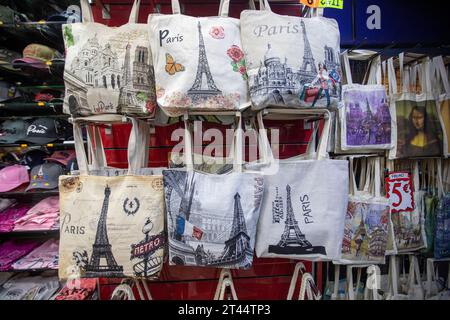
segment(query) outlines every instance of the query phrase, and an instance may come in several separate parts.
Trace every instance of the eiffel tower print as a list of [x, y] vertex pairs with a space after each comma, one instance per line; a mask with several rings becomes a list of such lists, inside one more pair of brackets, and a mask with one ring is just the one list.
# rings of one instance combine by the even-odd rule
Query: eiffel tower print
[[[123, 277], [123, 266], [118, 265], [112, 253], [112, 247], [109, 241], [107, 233], [107, 216], [109, 201], [109, 197], [111, 193], [109, 186], [106, 186], [105, 191], [105, 196], [100, 217], [98, 222], [96, 235], [91, 258], [86, 267], [86, 277], [96, 277], [100, 276], [117, 277]], [[101, 263], [102, 258], [106, 260], [106, 264]]]
[[[194, 83], [187, 93], [191, 98], [193, 100], [205, 99], [211, 96], [221, 95], [223, 93], [216, 86], [213, 78], [211, 74], [208, 62], [205, 46], [202, 34], [200, 21], [198, 22], [199, 44], [199, 52], [198, 67], [196, 77]], [[207, 88], [204, 87], [203, 79], [203, 75], [205, 75]]]
[[246, 224], [240, 199], [240, 194], [236, 193], [234, 197], [234, 214], [232, 228], [229, 239], [225, 243], [225, 248], [220, 258], [209, 263], [207, 265], [216, 266], [238, 266], [244, 268], [251, 267], [253, 252], [250, 245], [250, 238], [247, 233]]
[[311, 78], [312, 80], [316, 76], [318, 72], [316, 66], [314, 57], [311, 48], [307, 35], [304, 21], [302, 19], [301, 23], [304, 45], [304, 52], [303, 61], [302, 65], [300, 69], [300, 73], [305, 77]]
[[288, 184], [286, 188], [287, 192], [287, 210], [285, 224], [285, 228], [280, 241], [277, 245], [269, 245], [268, 253], [285, 254], [322, 254], [326, 255], [325, 247], [319, 246], [314, 247], [306, 238], [300, 229], [293, 210], [291, 198], [291, 188]]

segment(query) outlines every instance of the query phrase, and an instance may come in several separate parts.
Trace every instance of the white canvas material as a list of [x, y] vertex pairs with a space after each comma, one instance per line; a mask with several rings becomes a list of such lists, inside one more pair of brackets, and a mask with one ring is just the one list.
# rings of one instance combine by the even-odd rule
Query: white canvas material
[[242, 110], [250, 105], [248, 94], [246, 66], [241, 44], [239, 20], [228, 16], [228, 12], [230, 0], [221, 0], [218, 17], [192, 17], [181, 14], [178, 0], [171, 0], [173, 14], [169, 15], [151, 14], [148, 18], [148, 29], [156, 76], [157, 103], [168, 116], [180, 116], [186, 111], [225, 111]]
[[304, 160], [300, 157], [281, 161], [275, 160], [269, 143], [261, 112], [257, 115], [262, 145], [260, 152], [263, 156], [263, 164], [247, 165], [248, 170], [258, 170], [265, 175], [266, 185], [258, 228], [256, 247], [257, 257], [299, 259], [311, 261], [335, 260], [340, 259], [345, 216], [348, 200], [348, 161], [327, 159], [326, 146], [327, 146], [330, 126], [328, 117], [325, 121], [323, 131], [320, 140], [318, 150], [305, 157], [313, 160]]
[[391, 149], [392, 145], [391, 140], [391, 118], [385, 86], [381, 83], [381, 58], [377, 57], [372, 61], [367, 84], [359, 84], [353, 83], [350, 67], [348, 52], [343, 52], [342, 58], [346, 75], [347, 83], [342, 89], [342, 99], [339, 110], [340, 136], [338, 139], [340, 143], [339, 148], [345, 151], [351, 150], [360, 151], [387, 150]]
[[[359, 156], [349, 156], [350, 168], [350, 191], [349, 202], [345, 218], [345, 223], [344, 236], [342, 242], [342, 256], [341, 260], [334, 262], [342, 264], [385, 264], [385, 255], [388, 239], [390, 213], [389, 202], [387, 198], [381, 196], [381, 162], [379, 157], [362, 158], [367, 162], [366, 168], [359, 170], [356, 167], [356, 160]], [[357, 187], [355, 175], [359, 171], [359, 177], [366, 176], [364, 187], [362, 190]]]
[[225, 292], [226, 292], [226, 288], [228, 287], [230, 288], [231, 296], [232, 300], [238, 300], [238, 299], [234, 285], [233, 279], [231, 273], [228, 269], [222, 269], [220, 274], [218, 283], [213, 300], [229, 300], [231, 299], [226, 299]]
[[[341, 83], [341, 74], [339, 57], [340, 51], [340, 35], [337, 20], [316, 16], [309, 18], [303, 18], [272, 13], [268, 0], [262, 0], [260, 10], [245, 10], [241, 12], [241, 37], [247, 63], [247, 69], [251, 99], [253, 108], [259, 110], [269, 106], [284, 107], [323, 107], [332, 106], [337, 107], [337, 103], [340, 99]], [[314, 104], [315, 97], [319, 97]]]
[[432, 85], [435, 92], [437, 98], [438, 108], [438, 112], [442, 126], [443, 130], [443, 153], [446, 158], [450, 157], [450, 85], [448, 79], [448, 74], [442, 56], [437, 56], [432, 60], [433, 65], [434, 73], [433, 71]]
[[[236, 155], [233, 171], [222, 175], [204, 173], [193, 170], [192, 145], [192, 139], [186, 118], [185, 121], [185, 140], [186, 170], [179, 170], [175, 169], [163, 171], [169, 244], [169, 265], [180, 265], [237, 269], [247, 269], [251, 267], [253, 260], [253, 252], [255, 244], [256, 228], [259, 217], [264, 188], [264, 177], [258, 173], [242, 173], [242, 130], [238, 128], [236, 136]], [[221, 199], [219, 206], [216, 199]], [[237, 128], [241, 127], [240, 120]]]
[[[440, 120], [439, 120], [437, 104], [435, 98], [432, 87], [431, 74], [431, 62], [429, 58], [425, 59], [420, 65], [411, 68], [403, 66], [404, 54], [400, 54], [400, 91], [398, 91], [396, 76], [392, 57], [388, 61], [388, 67], [390, 99], [390, 109], [393, 123], [392, 128], [392, 140], [394, 144], [393, 148], [389, 151], [389, 160], [397, 159], [431, 157], [440, 157], [443, 153], [443, 134]], [[417, 74], [419, 79], [420, 93], [416, 93], [415, 83]]]
[[129, 142], [129, 168], [126, 175], [110, 177], [90, 175], [90, 170], [82, 141], [81, 128], [76, 120], [74, 124], [75, 145], [80, 172], [80, 176], [61, 176], [59, 182], [61, 222], [59, 258], [60, 262], [59, 275], [61, 279], [101, 277], [110, 278], [130, 277], [135, 278], [157, 278], [162, 267], [165, 246], [163, 181], [161, 176], [146, 176], [137, 174], [143, 162], [139, 148], [143, 148], [143, 144], [137, 142], [139, 138], [137, 120], [133, 120], [133, 127]]
[[135, 0], [128, 23], [119, 27], [109, 27], [103, 24], [94, 22], [91, 8], [87, 0], [81, 0], [83, 23], [64, 24], [62, 28], [66, 54], [64, 77], [65, 85], [64, 112], [76, 116], [86, 116], [97, 114], [118, 113], [149, 117], [153, 116], [156, 109], [156, 100], [152, 59], [149, 44], [149, 35], [145, 24], [137, 24], [140, 0]]
[[394, 235], [395, 247], [398, 253], [405, 253], [414, 252], [426, 248], [427, 246], [425, 227], [425, 210], [424, 199], [425, 191], [421, 190], [420, 186], [419, 169], [418, 161], [414, 161], [413, 175], [414, 177], [414, 210], [411, 212], [400, 211], [402, 212], [392, 213], [391, 217], [394, 231]]

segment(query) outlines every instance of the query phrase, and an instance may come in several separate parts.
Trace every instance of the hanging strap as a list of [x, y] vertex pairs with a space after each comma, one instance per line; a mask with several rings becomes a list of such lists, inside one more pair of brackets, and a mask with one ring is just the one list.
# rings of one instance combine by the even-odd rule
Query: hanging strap
[[399, 79], [401, 83], [400, 84], [400, 88], [402, 88], [402, 91], [403, 93], [408, 92], [404, 90], [404, 80], [403, 82], [404, 76], [404, 57], [405, 53], [403, 52], [399, 54], [399, 70], [400, 74], [399, 75]]
[[239, 112], [236, 113], [237, 122], [234, 135], [234, 139], [232, 139], [236, 142], [231, 146], [235, 149], [233, 152], [233, 171], [236, 172], [241, 173], [243, 170], [244, 157], [243, 154], [243, 141], [242, 118], [242, 114]]
[[334, 265], [334, 288], [332, 298], [334, 298], [334, 300], [338, 300], [339, 299], [339, 295], [340, 273], [340, 265]]
[[219, 9], [219, 13], [218, 15], [222, 17], [227, 17], [229, 16], [229, 12], [230, 0], [221, 0], [220, 3]]
[[[135, 284], [139, 294], [140, 300], [153, 300], [151, 293], [148, 287], [147, 283], [145, 279], [136, 279], [135, 282]], [[141, 283], [144, 289], [145, 290], [142, 290], [141, 285]], [[145, 291], [145, 295], [144, 293]]]
[[298, 275], [301, 274], [303, 278], [304, 272], [306, 272], [306, 268], [302, 262], [298, 262], [300, 263], [297, 263], [294, 269], [294, 272], [292, 276], [288, 292], [287, 299], [288, 300], [292, 300], [293, 295], [294, 293], [298, 278]]
[[447, 71], [445, 67], [444, 61], [442, 56], [438, 56], [433, 59], [433, 62], [436, 74], [436, 78], [438, 83], [442, 83], [444, 91], [443, 93], [450, 94], [450, 88]]
[[381, 174], [382, 176], [381, 167], [381, 161], [380, 157], [376, 157], [374, 161], [375, 170], [374, 171], [374, 194], [376, 198], [380, 198], [381, 196]]
[[370, 66], [369, 73], [367, 80], [367, 84], [374, 85], [381, 85], [382, 83], [382, 68], [381, 57], [377, 55], [372, 61]]
[[130, 14], [128, 23], [138, 23], [138, 21], [140, 5], [141, 0], [135, 0], [133, 4], [132, 9]]
[[348, 300], [355, 300], [355, 294], [353, 284], [353, 273], [352, 266], [347, 266], [346, 269], [346, 274], [347, 290]]
[[94, 22], [93, 13], [92, 14], [92, 9], [88, 1], [89, 0], [80, 0], [81, 11], [82, 17], [82, 22], [85, 23]]
[[175, 14], [181, 14], [181, 10], [180, 5], [178, 0], [171, 0], [172, 13]]
[[220, 292], [223, 282], [225, 278], [232, 278], [231, 273], [229, 269], [221, 269], [218, 282], [214, 296], [214, 300], [219, 300]]
[[419, 169], [419, 161], [415, 160], [413, 166], [413, 174], [414, 188], [415, 192], [418, 192], [420, 190], [420, 186]]
[[[257, 10], [256, 8], [255, 1], [253, 0], [249, 0], [249, 8], [252, 10]], [[257, 1], [259, 2], [259, 10], [264, 10], [264, 1], [262, 0]]]
[[[385, 85], [386, 85], [385, 79], [387, 78], [386, 72], [387, 70], [387, 66], [386, 61], [382, 61], [381, 68], [382, 66], [382, 84]], [[380, 58], [381, 60], [381, 57]]]
[[114, 290], [111, 296], [111, 300], [116, 300], [121, 299], [122, 301], [125, 296], [128, 300], [136, 300], [132, 289], [129, 284], [119, 284]]
[[342, 53], [342, 60], [346, 77], [347, 83], [349, 85], [353, 84], [353, 81], [351, 72], [350, 63], [348, 55], [348, 51], [347, 50]]
[[421, 93], [428, 93], [432, 92], [431, 77], [431, 62], [429, 58], [427, 57], [421, 64], [421, 71], [422, 73], [420, 79], [420, 84], [422, 89]]
[[305, 300], [305, 297], [307, 297], [309, 301], [316, 300], [321, 300], [322, 296], [319, 290], [315, 284], [315, 282], [313, 276], [309, 273], [305, 273], [302, 278], [300, 290], [299, 295], [299, 300]]
[[238, 300], [231, 274], [229, 270], [227, 269], [222, 269], [219, 278], [218, 287], [217, 285], [214, 297], [214, 300], [224, 300], [225, 296], [225, 291], [227, 287], [230, 287], [231, 292], [233, 299], [234, 300]]
[[388, 73], [389, 89], [389, 93], [391, 96], [396, 94], [398, 93], [397, 88], [397, 83], [395, 70], [393, 62], [393, 58], [389, 58], [391, 59], [388, 59]]

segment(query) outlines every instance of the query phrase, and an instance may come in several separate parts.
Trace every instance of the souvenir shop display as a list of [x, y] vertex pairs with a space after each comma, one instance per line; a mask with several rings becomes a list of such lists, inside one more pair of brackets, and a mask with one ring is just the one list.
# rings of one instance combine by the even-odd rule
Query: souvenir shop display
[[272, 10], [267, 0], [260, 0], [260, 10], [245, 10], [241, 12], [240, 18], [242, 43], [246, 61], [250, 95], [253, 108], [257, 110], [270, 106], [294, 108], [299, 107], [336, 107], [341, 98], [340, 41], [340, 32], [336, 20], [318, 16], [307, 18], [275, 14]]
[[221, 0], [217, 17], [193, 17], [180, 14], [180, 5], [178, 0], [171, 1], [172, 11], [171, 15], [150, 14], [148, 18], [148, 27], [155, 74], [157, 100], [160, 108], [169, 116], [179, 116], [188, 111], [226, 111], [241, 110], [250, 106], [247, 84], [247, 76], [246, 61], [242, 50], [239, 19], [228, 17], [230, 0]]
[[141, 0], [135, 0], [127, 23], [119, 27], [113, 28], [94, 22], [92, 10], [87, 0], [81, 0], [82, 23], [65, 23], [62, 27], [65, 47], [66, 51], [64, 77], [65, 85], [64, 112], [76, 116], [86, 116], [95, 114], [118, 113], [149, 117], [155, 114], [156, 102], [154, 76], [151, 54], [148, 44], [150, 39], [147, 30], [147, 25], [137, 23]]
[[[93, 0], [4, 1], [0, 7], [0, 300], [279, 300], [450, 300], [450, 98], [448, 45], [435, 37], [444, 27], [421, 25], [426, 40], [412, 23], [406, 40], [397, 21], [386, 22], [384, 1], [372, 5], [351, 1], [187, 1]], [[178, 313], [190, 314], [187, 303]], [[415, 8], [400, 6], [407, 14]], [[379, 22], [378, 8], [385, 18]]]

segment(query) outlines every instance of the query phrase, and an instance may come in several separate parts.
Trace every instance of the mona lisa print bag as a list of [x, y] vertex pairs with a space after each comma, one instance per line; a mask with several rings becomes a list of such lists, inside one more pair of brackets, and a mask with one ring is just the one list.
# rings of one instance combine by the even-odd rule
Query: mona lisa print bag
[[[403, 64], [403, 53], [400, 56], [400, 78], [402, 82], [402, 92], [397, 93], [397, 85], [392, 58], [388, 60], [389, 83], [391, 98], [391, 114], [396, 125], [393, 126], [392, 135], [392, 139], [395, 143], [394, 148], [390, 150], [389, 159], [401, 159], [413, 157], [438, 157], [442, 155], [443, 134], [438, 114], [436, 101], [432, 92], [431, 81], [431, 61], [427, 59], [414, 69], [406, 68], [404, 71]], [[417, 95], [409, 86], [410, 79], [415, 80], [415, 69], [418, 71], [421, 93]]]
[[323, 107], [336, 106], [340, 99], [341, 83], [341, 74], [339, 57], [340, 51], [340, 34], [338, 25], [335, 20], [317, 16], [309, 18], [304, 18], [277, 14], [272, 12], [268, 0], [260, 0], [260, 10], [244, 10], [241, 14], [241, 37], [247, 63], [247, 69], [252, 106], [257, 110], [270, 106], [283, 107]]
[[239, 20], [228, 16], [230, 0], [221, 0], [219, 14], [215, 17], [194, 17], [181, 14], [179, 0], [171, 0], [172, 14], [151, 14], [148, 18], [148, 28], [155, 69], [157, 100], [158, 104], [166, 115], [173, 117], [179, 116], [188, 111], [227, 111], [239, 110], [250, 106], [248, 95], [246, 65], [241, 45]]

